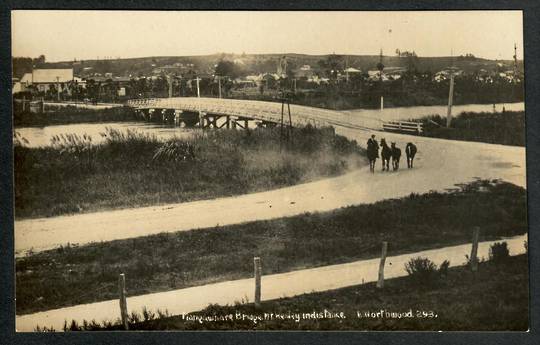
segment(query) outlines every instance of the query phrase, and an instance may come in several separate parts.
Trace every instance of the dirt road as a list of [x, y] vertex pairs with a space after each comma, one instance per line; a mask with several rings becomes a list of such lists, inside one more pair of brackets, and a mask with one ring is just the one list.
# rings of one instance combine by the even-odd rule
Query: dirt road
[[291, 216], [309, 212], [321, 212], [356, 204], [371, 203], [390, 198], [398, 198], [414, 193], [423, 193], [433, 190], [441, 191], [478, 178], [486, 179], [500, 178], [525, 188], [525, 148], [481, 143], [462, 142], [370, 131], [336, 126], [336, 132], [356, 140], [363, 146], [371, 134], [375, 133], [377, 138], [386, 137], [387, 141], [395, 141], [404, 153], [406, 142], [413, 141], [418, 147], [419, 151], [415, 160], [415, 169], [407, 169], [404, 154], [401, 163], [401, 169], [396, 172], [380, 172], [380, 161], [377, 161], [377, 172], [372, 175], [367, 167], [341, 176], [270, 191], [239, 196], [192, 202], [67, 216], [15, 221], [15, 253], [19, 256], [31, 251], [39, 251], [49, 249], [65, 244], [83, 244], [92, 242], [116, 240], [167, 232], [181, 231]]

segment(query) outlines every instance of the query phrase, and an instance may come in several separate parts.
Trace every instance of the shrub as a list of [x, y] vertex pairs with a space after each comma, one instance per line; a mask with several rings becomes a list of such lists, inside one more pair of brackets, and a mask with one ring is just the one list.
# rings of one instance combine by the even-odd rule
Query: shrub
[[410, 277], [419, 285], [431, 285], [435, 283], [438, 279], [438, 274], [437, 265], [427, 258], [419, 257], [410, 259], [405, 265], [405, 268]]
[[493, 262], [498, 263], [505, 261], [509, 256], [509, 252], [506, 241], [501, 243], [497, 242], [490, 246], [489, 255], [489, 257]]
[[448, 274], [448, 270], [450, 263], [450, 261], [448, 260], [444, 260], [439, 267], [438, 271], [440, 277], [446, 277]]

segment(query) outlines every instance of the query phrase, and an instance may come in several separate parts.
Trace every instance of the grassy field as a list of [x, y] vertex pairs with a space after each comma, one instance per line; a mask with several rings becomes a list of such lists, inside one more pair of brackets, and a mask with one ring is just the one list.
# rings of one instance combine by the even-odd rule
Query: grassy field
[[464, 112], [452, 119], [451, 128], [446, 128], [446, 119], [438, 115], [428, 117], [421, 119], [424, 126], [424, 135], [432, 137], [456, 140], [474, 141], [498, 144], [520, 146], [525, 146], [525, 111], [517, 111], [515, 112], [493, 113], [474, 113]]
[[31, 113], [27, 112], [19, 113], [14, 113], [14, 127], [30, 127], [78, 123], [93, 123], [127, 121], [136, 121], [137, 117], [133, 109], [129, 107], [119, 107], [103, 109], [90, 109], [78, 108], [74, 106], [65, 106], [54, 110], [41, 113]]
[[249, 277], [253, 275], [253, 256], [259, 256], [264, 264], [263, 275], [377, 257], [380, 253], [380, 241], [389, 241], [389, 256], [450, 245], [469, 243], [473, 226], [481, 226], [481, 240], [491, 240], [525, 233], [527, 229], [526, 208], [526, 190], [510, 184], [479, 181], [462, 187], [459, 191], [444, 193], [413, 194], [406, 198], [382, 201], [374, 204], [349, 207], [326, 213], [306, 214], [294, 217], [184, 232], [162, 234], [125, 240], [91, 244], [79, 247], [68, 246], [16, 259], [16, 309], [18, 314], [28, 313], [66, 306], [117, 298], [117, 281], [119, 272], [126, 274], [130, 296]]
[[232, 130], [207, 131], [190, 139], [173, 139], [163, 142], [154, 137], [131, 131], [123, 132], [109, 129], [104, 143], [96, 145], [86, 136], [67, 135], [53, 138], [52, 146], [41, 148], [31, 148], [15, 144], [15, 214], [17, 219], [33, 217], [53, 216], [118, 208], [125, 208], [204, 199], [268, 190], [337, 175], [366, 164], [363, 151], [356, 143], [334, 133], [332, 128], [318, 129], [307, 127], [294, 130], [293, 143], [280, 145], [280, 128], [242, 131]]

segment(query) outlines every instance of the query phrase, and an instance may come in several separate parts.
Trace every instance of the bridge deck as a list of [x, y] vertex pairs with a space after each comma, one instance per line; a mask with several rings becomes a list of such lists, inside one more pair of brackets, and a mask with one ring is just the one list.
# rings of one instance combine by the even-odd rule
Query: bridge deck
[[[172, 109], [185, 111], [200, 112], [232, 116], [253, 118], [262, 121], [277, 122], [281, 122], [282, 107], [282, 103], [250, 100], [208, 98], [186, 97], [178, 97], [174, 98], [161, 98], [130, 100], [127, 105], [139, 109]], [[378, 129], [382, 129], [382, 123], [378, 120], [370, 119], [369, 123], [350, 122], [350, 117], [338, 111], [291, 104], [290, 108], [293, 126], [304, 126], [308, 124], [318, 127], [322, 126], [337, 125], [348, 127]], [[288, 123], [288, 112], [286, 104], [284, 110], [285, 117], [284, 121]]]

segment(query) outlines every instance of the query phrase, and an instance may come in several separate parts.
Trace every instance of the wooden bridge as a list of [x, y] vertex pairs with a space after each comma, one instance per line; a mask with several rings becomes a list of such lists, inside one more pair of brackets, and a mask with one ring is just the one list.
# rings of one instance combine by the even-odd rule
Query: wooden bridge
[[[148, 120], [179, 124], [183, 123], [188, 126], [198, 125], [204, 128], [228, 128], [233, 127], [248, 128], [251, 121], [260, 126], [274, 126], [282, 123], [296, 127], [302, 127], [309, 124], [315, 127], [333, 126], [334, 125], [357, 128], [368, 128], [364, 126], [353, 124], [341, 112], [305, 106], [275, 102], [229, 99], [186, 97], [178, 97], [174, 98], [158, 98], [129, 100], [127, 105], [136, 109], [140, 116]], [[368, 129], [382, 129], [382, 125], [376, 128]], [[289, 109], [291, 114], [289, 119]]]

